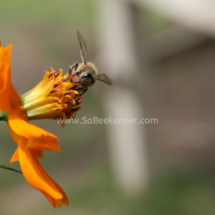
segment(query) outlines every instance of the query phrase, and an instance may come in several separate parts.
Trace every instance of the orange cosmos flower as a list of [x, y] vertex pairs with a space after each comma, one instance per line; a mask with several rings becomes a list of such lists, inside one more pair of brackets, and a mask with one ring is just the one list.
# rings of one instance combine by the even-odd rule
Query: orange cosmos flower
[[52, 72], [46, 72], [43, 80], [32, 90], [20, 97], [11, 83], [10, 67], [10, 63], [12, 44], [5, 48], [1, 47], [1, 42], [0, 45], [0, 109], [4, 115], [9, 116], [6, 120], [12, 137], [17, 145], [17, 149], [12, 157], [10, 162], [19, 161], [23, 174], [26, 180], [30, 185], [44, 194], [44, 195], [54, 207], [59, 207], [63, 204], [68, 205], [68, 198], [63, 190], [45, 171], [39, 162], [37, 158], [43, 158], [42, 151], [45, 150], [61, 151], [58, 142], [58, 138], [52, 134], [40, 128], [29, 123], [29, 119], [57, 119], [62, 118], [67, 119], [74, 116], [75, 112], [81, 108], [76, 106], [81, 103], [79, 93], [74, 90], [79, 85], [72, 83], [72, 76], [66, 75], [63, 78], [63, 71], [55, 72], [52, 68]]

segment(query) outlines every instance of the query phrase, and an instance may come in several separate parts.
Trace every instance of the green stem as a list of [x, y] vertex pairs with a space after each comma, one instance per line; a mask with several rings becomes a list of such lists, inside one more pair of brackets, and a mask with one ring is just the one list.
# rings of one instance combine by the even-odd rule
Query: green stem
[[19, 173], [23, 174], [22, 173], [22, 172], [18, 170], [12, 168], [2, 165], [0, 165], [0, 168], [9, 170]]
[[8, 116], [9, 114], [3, 111], [1, 111], [0, 114], [0, 121], [4, 121], [8, 122]]

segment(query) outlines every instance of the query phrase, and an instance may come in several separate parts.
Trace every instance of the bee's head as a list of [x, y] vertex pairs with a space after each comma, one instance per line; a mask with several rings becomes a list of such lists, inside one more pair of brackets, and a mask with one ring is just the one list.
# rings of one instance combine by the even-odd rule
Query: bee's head
[[86, 66], [85, 63], [81, 62], [82, 63], [78, 63], [72, 64], [74, 65], [70, 67], [70, 72], [72, 69], [72, 76], [74, 76], [74, 80], [76, 83], [80, 83], [81, 85], [86, 86], [88, 87], [93, 85], [95, 83], [97, 75], [97, 70], [93, 63], [88, 62]]

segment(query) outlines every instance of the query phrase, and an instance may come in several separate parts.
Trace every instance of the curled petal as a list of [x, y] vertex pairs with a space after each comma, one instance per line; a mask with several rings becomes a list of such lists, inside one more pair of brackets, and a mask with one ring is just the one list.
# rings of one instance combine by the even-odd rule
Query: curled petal
[[13, 109], [9, 115], [8, 122], [11, 129], [18, 135], [24, 137], [29, 140], [25, 147], [38, 150], [51, 150], [60, 151], [60, 146], [56, 143], [58, 142], [58, 138], [54, 135], [40, 128], [29, 123], [23, 107], [17, 107]]
[[10, 112], [12, 108], [20, 105], [20, 98], [18, 94], [15, 89], [11, 83], [10, 66], [10, 62], [12, 45], [10, 45], [5, 48], [1, 47], [0, 48], [0, 84], [1, 82], [0, 89], [0, 109], [8, 113]]
[[[19, 161], [19, 158], [18, 147], [11, 158], [10, 163], [14, 162]], [[34, 150], [35, 154], [37, 158], [44, 158], [43, 154], [41, 150]]]
[[54, 207], [60, 207], [62, 203], [68, 205], [68, 200], [66, 195], [62, 189], [45, 171], [37, 159], [34, 150], [27, 148], [26, 147], [28, 140], [25, 138], [21, 137], [18, 149], [19, 155], [19, 160], [22, 171], [24, 176], [26, 180], [31, 186], [40, 191], [45, 195], [48, 200], [52, 203]]
[[18, 148], [17, 148], [12, 157], [10, 161], [10, 163], [14, 162], [19, 161], [19, 157]]

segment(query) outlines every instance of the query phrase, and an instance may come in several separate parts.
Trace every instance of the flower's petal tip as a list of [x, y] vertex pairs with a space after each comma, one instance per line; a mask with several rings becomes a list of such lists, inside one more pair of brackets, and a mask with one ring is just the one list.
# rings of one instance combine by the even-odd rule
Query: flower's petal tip
[[68, 206], [69, 204], [68, 198], [67, 197], [65, 193], [63, 193], [63, 195], [61, 199], [55, 199], [53, 198], [48, 194], [44, 192], [42, 192], [43, 194], [53, 206], [53, 207], [58, 208], [62, 206], [62, 204]]
[[[10, 54], [13, 46], [11, 45], [13, 44], [9, 44], [6, 48], [3, 48], [1, 45], [0, 47], [4, 49], [5, 53], [6, 54]], [[0, 42], [1, 42], [1, 41], [0, 40]]]
[[10, 163], [12, 163], [20, 160], [19, 159], [18, 149], [16, 149], [16, 150], [11, 158]]
[[6, 54], [10, 54], [12, 48], [12, 44], [9, 44], [6, 48], [2, 47], [1, 38], [0, 39], [0, 48], [2, 52], [0, 53], [3, 54], [6, 56], [9, 56]]
[[[52, 146], [52, 150], [60, 152], [61, 150], [61, 149], [58, 143], [54, 144], [56, 145], [53, 144]], [[50, 145], [51, 145], [51, 144], [50, 143]]]
[[56, 151], [60, 152], [61, 150], [60, 146], [58, 144], [58, 147], [56, 147]]
[[69, 206], [69, 202], [67, 198], [66, 200], [63, 201], [63, 204], [67, 206]]
[[13, 46], [12, 44], [9, 44], [6, 48], [11, 50]]

